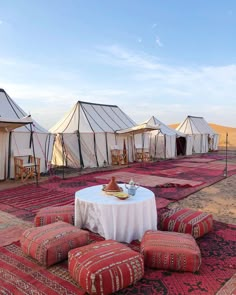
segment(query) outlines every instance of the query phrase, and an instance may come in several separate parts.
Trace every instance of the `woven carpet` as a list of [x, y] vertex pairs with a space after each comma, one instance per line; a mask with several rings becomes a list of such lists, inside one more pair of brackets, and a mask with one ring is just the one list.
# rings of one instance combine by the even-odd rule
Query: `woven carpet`
[[[214, 230], [203, 237], [197, 240], [202, 254], [202, 264], [199, 272], [195, 274], [189, 273], [182, 273], [151, 269], [146, 268], [144, 276], [141, 280], [134, 285], [120, 291], [114, 294], [145, 294], [150, 295], [155, 294], [178, 295], [192, 294], [195, 295], [214, 295], [225, 283], [231, 279], [235, 272], [236, 262], [235, 254], [236, 248], [235, 227], [230, 226], [218, 222], [214, 222]], [[12, 294], [16, 295], [35, 294], [40, 295], [44, 294], [52, 295], [61, 294], [65, 295], [82, 294], [86, 294], [74, 282], [71, 278], [67, 270], [67, 261], [53, 266], [47, 269], [41, 266], [31, 258], [23, 254], [18, 243], [14, 243], [4, 247], [0, 247], [0, 294]], [[134, 251], [139, 251], [139, 242], [135, 241], [129, 245]], [[103, 239], [95, 234], [90, 234], [91, 241], [97, 241]]]
[[23, 221], [23, 220], [16, 217], [11, 214], [9, 214], [0, 210], [0, 246], [3, 246], [8, 245], [14, 242], [19, 240], [20, 237], [24, 230], [30, 227], [32, 227], [32, 223], [31, 222]]
[[0, 210], [4, 211], [24, 220], [32, 221], [37, 211], [41, 208], [52, 206], [60, 206], [74, 203], [74, 194], [70, 192], [66, 192], [52, 189], [45, 188], [40, 186], [36, 187], [33, 183], [32, 185], [27, 185], [16, 188], [9, 189], [0, 191]]
[[[188, 161], [184, 161], [186, 162], [183, 162], [176, 164], [177, 166], [192, 167], [200, 167], [206, 169], [211, 169], [216, 170], [223, 171], [225, 167], [225, 163], [221, 162], [217, 162], [203, 163], [197, 163]], [[230, 171], [236, 170], [236, 165], [227, 163], [227, 170]]]
[[[111, 174], [118, 173], [119, 177], [123, 177], [123, 182], [128, 182], [131, 177], [142, 185], [153, 191], [156, 197], [158, 209], [165, 207], [169, 203], [173, 201], [180, 200], [201, 189], [223, 179], [222, 171], [198, 167], [189, 167], [177, 166], [182, 160], [168, 160], [161, 162], [149, 163], [144, 167], [136, 166], [119, 169], [119, 172], [95, 172], [90, 174], [73, 177], [67, 177], [66, 179], [52, 178], [42, 183], [37, 188], [34, 184], [21, 186], [21, 187], [0, 191], [0, 210], [14, 215], [19, 218], [29, 221], [32, 221], [36, 212], [41, 208], [55, 205], [59, 206], [74, 203], [74, 196], [75, 192], [86, 187], [101, 184], [106, 184]], [[236, 170], [230, 172], [236, 174]]]
[[190, 158], [186, 158], [182, 160], [183, 162], [187, 161], [188, 162], [205, 163], [208, 163], [216, 160], [217, 159], [207, 158], [202, 158], [196, 157], [198, 158], [194, 157], [195, 158], [188, 157]]
[[[152, 294], [183, 295], [188, 294], [199, 295], [206, 294], [214, 295], [221, 290], [224, 285], [229, 291], [231, 279], [236, 269], [235, 247], [236, 243], [235, 226], [214, 222], [214, 231], [197, 240], [202, 254], [202, 265], [198, 274], [170, 272], [159, 270], [146, 269], [143, 279], [136, 284], [117, 293], [118, 294]], [[71, 279], [67, 270], [67, 261], [46, 269], [37, 264], [34, 260], [24, 255], [21, 250], [17, 241], [9, 245], [0, 248], [0, 294], [8, 295], [39, 294], [59, 294], [68, 295], [85, 293]], [[74, 193], [82, 188], [98, 184], [104, 184], [108, 180], [96, 177], [111, 172], [95, 172], [88, 175], [83, 175], [64, 179], [52, 178], [36, 187], [35, 185], [27, 185], [17, 188], [0, 191], [0, 210], [10, 214], [23, 221], [22, 225], [26, 225], [25, 221], [33, 221], [36, 212], [41, 208], [54, 205], [58, 206], [74, 203]], [[201, 166], [193, 167], [177, 166], [182, 160], [172, 160], [147, 164], [145, 166], [137, 165], [119, 170], [119, 171], [137, 174], [144, 178], [149, 176], [168, 177], [198, 182], [203, 184], [193, 187], [147, 187], [155, 193], [158, 212], [161, 213], [170, 202], [181, 199], [202, 188], [210, 185], [222, 179], [222, 171], [205, 168]], [[139, 241], [134, 241], [128, 246], [139, 252]], [[91, 241], [102, 240], [100, 236], [90, 233]], [[2, 216], [2, 224], [6, 224], [11, 216], [5, 214], [5, 220]], [[206, 162], [200, 160], [197, 164], [204, 165]], [[215, 155], [211, 154], [211, 158], [219, 160]], [[236, 170], [231, 170], [230, 173], [235, 174]], [[199, 157], [206, 159], [210, 157]], [[228, 293], [218, 293], [222, 295]]]
[[190, 180], [174, 178], [157, 176], [141, 174], [139, 173], [133, 173], [124, 171], [122, 172], [113, 172], [108, 174], [104, 174], [100, 176], [95, 176], [95, 178], [105, 179], [106, 180], [110, 180], [112, 176], [116, 177], [116, 180], [122, 182], [127, 183], [129, 182], [131, 178], [137, 183], [140, 185], [144, 186], [153, 187], [169, 184], [173, 184], [173, 186], [188, 187], [194, 187], [202, 184], [202, 182]]

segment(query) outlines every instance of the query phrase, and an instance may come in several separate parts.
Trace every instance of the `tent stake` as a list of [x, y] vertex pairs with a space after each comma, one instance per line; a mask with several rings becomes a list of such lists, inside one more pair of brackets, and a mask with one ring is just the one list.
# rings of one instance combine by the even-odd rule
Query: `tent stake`
[[226, 134], [226, 156], [225, 160], [226, 158], [224, 173], [224, 177], [227, 177], [228, 172], [227, 171], [228, 154], [228, 131]]

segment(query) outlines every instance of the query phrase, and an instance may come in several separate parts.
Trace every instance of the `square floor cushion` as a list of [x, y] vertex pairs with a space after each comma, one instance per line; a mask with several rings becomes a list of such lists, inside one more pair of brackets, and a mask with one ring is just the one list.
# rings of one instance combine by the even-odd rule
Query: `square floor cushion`
[[213, 222], [213, 218], [211, 214], [186, 208], [181, 208], [177, 207], [177, 208], [172, 209], [167, 212], [163, 213], [160, 217], [160, 225], [161, 225], [160, 229], [166, 231], [172, 231], [191, 234], [194, 238], [198, 238], [202, 236], [212, 230]]
[[103, 294], [103, 295], [110, 294], [135, 283], [143, 277], [144, 273], [144, 269], [143, 256], [139, 253], [120, 243], [113, 240], [107, 240], [105, 241], [97, 242], [80, 248], [71, 250], [68, 255], [68, 264], [69, 272], [74, 280], [88, 293], [96, 295]]
[[34, 258], [41, 264], [47, 267], [59, 262], [68, 258], [68, 252], [72, 249], [88, 244], [89, 240], [89, 235], [88, 231], [82, 230], [74, 226], [64, 222], [59, 221], [57, 222], [39, 227], [35, 227], [27, 229], [22, 235], [20, 239], [21, 247], [22, 251], [26, 254]]
[[53, 222], [62, 221], [69, 223], [73, 225], [74, 225], [74, 206], [72, 205], [66, 205], [64, 206], [50, 207], [46, 207], [39, 210], [36, 215], [34, 219], [34, 225], [37, 226], [41, 226], [53, 223]]
[[148, 230], [150, 231], [146, 231], [141, 241], [140, 250], [144, 257], [144, 262], [145, 266], [152, 268], [171, 270], [178, 271], [184, 271], [195, 272], [199, 270], [201, 263], [201, 253], [199, 248], [194, 238], [189, 234], [178, 233], [172, 232], [154, 231]]

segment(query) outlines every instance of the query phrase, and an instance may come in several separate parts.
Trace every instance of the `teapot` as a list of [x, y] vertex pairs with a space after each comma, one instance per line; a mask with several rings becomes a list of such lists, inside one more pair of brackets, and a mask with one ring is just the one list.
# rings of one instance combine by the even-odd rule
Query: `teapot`
[[136, 192], [136, 191], [139, 187], [139, 185], [133, 181], [132, 177], [131, 180], [130, 179], [129, 184], [125, 184], [126, 189], [128, 190], [128, 194], [132, 196], [134, 196]]

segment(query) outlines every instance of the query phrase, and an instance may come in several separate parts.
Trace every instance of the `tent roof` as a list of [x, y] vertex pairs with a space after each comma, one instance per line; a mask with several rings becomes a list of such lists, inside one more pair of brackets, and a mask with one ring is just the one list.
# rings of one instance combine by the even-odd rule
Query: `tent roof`
[[151, 131], [159, 129], [158, 126], [154, 126], [147, 123], [143, 123], [132, 127], [121, 130], [119, 130], [115, 133], [121, 134], [130, 133], [132, 134], [135, 134]]
[[[23, 117], [27, 117], [27, 115], [9, 96], [5, 91], [5, 90], [0, 88], [0, 117], [10, 121], [17, 120], [21, 119]], [[48, 131], [39, 125], [35, 120], [31, 119], [33, 123], [34, 129], [36, 132], [41, 133], [48, 133]], [[30, 131], [30, 128], [26, 126], [22, 127], [17, 128], [17, 131], [25, 132], [26, 131]]]
[[185, 137], [186, 135], [181, 132], [178, 131], [166, 125], [155, 117], [153, 116], [148, 120], [147, 119], [146, 123], [156, 126], [158, 126], [158, 128], [162, 134], [172, 136], [174, 135], [180, 137]]
[[49, 130], [53, 133], [69, 133], [82, 132], [87, 133], [96, 132], [114, 132], [118, 130], [130, 127], [135, 125], [135, 122], [127, 115], [116, 105], [112, 105], [93, 103], [88, 102], [78, 101], [70, 111], [55, 125]]
[[30, 116], [19, 119], [5, 119], [1, 117], [0, 118], [0, 131], [10, 131], [23, 126], [28, 124], [32, 124], [33, 122]]
[[217, 134], [209, 125], [205, 120], [203, 117], [190, 116], [186, 116], [188, 117], [175, 129], [186, 134], [208, 134], [210, 135]]

